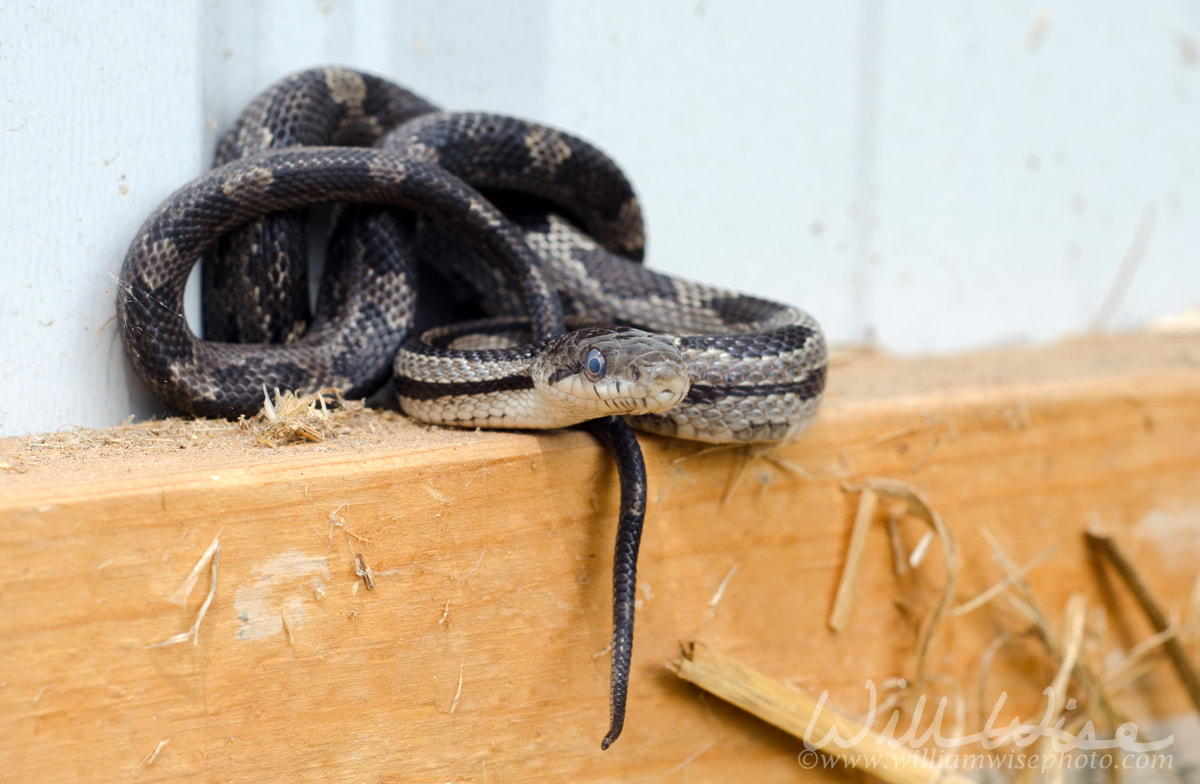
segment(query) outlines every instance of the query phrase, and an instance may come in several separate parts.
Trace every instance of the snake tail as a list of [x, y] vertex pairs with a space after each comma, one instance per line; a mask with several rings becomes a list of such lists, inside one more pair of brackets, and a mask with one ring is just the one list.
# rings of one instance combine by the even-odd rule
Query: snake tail
[[626, 421], [617, 416], [591, 422], [588, 429], [612, 454], [617, 464], [620, 488], [620, 512], [613, 564], [613, 607], [610, 686], [610, 722], [608, 731], [601, 743], [601, 749], [606, 750], [619, 738], [624, 725], [633, 642], [637, 563], [646, 508], [647, 482], [643, 454], [634, 432]]

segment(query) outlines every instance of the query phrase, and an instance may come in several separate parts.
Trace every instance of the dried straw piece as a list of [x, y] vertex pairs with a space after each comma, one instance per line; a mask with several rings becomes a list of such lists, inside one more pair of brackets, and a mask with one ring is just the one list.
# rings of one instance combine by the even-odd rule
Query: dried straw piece
[[846, 626], [853, 599], [854, 590], [870, 524], [874, 517], [877, 501], [877, 494], [869, 488], [865, 488], [861, 493], [848, 549], [828, 623], [832, 631], [839, 632]]
[[302, 397], [290, 391], [282, 393], [275, 389], [273, 402], [264, 384], [264, 402], [262, 410], [251, 421], [261, 425], [261, 442], [269, 446], [301, 441], [320, 442], [332, 434], [335, 426], [327, 401], [340, 406], [346, 406], [339, 389], [324, 389]]
[[667, 662], [667, 668], [680, 677], [804, 741], [808, 746], [840, 759], [850, 767], [860, 760], [870, 766], [857, 769], [892, 784], [968, 784], [969, 780], [931, 762], [928, 757], [892, 747], [864, 725], [831, 709], [823, 699], [817, 700], [734, 660], [700, 642], [687, 642], [682, 647], [682, 658]]
[[[1052, 627], [1044, 613], [1028, 581], [1019, 574], [1020, 569], [986, 527], [980, 527], [980, 533], [988, 543], [994, 557], [1010, 578], [1009, 582], [1020, 592], [1021, 598], [1007, 593], [1004, 598], [1030, 621], [1034, 633], [1053, 659], [1063, 662], [1067, 648]], [[1116, 727], [1127, 722], [1126, 717], [1115, 706], [1101, 678], [1084, 662], [1077, 659], [1072, 668], [1073, 674], [1095, 702], [1111, 726]]]
[[1079, 594], [1072, 594], [1068, 601], [1066, 612], [1066, 634], [1063, 657], [1058, 670], [1051, 684], [1045, 691], [1048, 703], [1042, 723], [1042, 727], [1049, 727], [1060, 717], [1067, 701], [1067, 688], [1082, 648], [1087, 608], [1085, 596]]
[[1021, 579], [1055, 552], [1055, 548], [1051, 547], [1043, 551], [1014, 573], [1009, 574], [973, 598], [955, 607], [950, 613], [954, 616], [964, 615], [986, 604], [1002, 593], [1017, 580]]
[[917, 653], [917, 670], [913, 685], [913, 693], [920, 694], [923, 690], [926, 678], [927, 653], [936, 627], [948, 608], [955, 594], [958, 574], [961, 564], [956, 541], [942, 519], [920, 492], [910, 485], [897, 480], [882, 478], [873, 478], [866, 481], [864, 488], [906, 503], [908, 513], [926, 522], [941, 542], [945, 578], [939, 601], [923, 620], [918, 634]]
[[[1110, 536], [1098, 531], [1090, 530], [1085, 532], [1085, 537], [1090, 550], [1094, 555], [1103, 557], [1112, 565], [1137, 601], [1156, 632], [1163, 633], [1172, 627], [1166, 613], [1133, 566]], [[1200, 712], [1200, 679], [1176, 635], [1162, 641], [1162, 648], [1170, 659], [1194, 706]]]

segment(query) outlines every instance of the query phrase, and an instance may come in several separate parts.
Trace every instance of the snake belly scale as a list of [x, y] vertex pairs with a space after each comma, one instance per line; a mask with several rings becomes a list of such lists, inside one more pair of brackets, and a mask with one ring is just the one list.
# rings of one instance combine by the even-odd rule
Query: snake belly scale
[[[645, 509], [647, 475], [632, 427], [674, 437], [718, 443], [787, 441], [801, 434], [816, 412], [824, 386], [827, 350], [819, 325], [800, 309], [656, 273], [641, 265], [644, 243], [642, 216], [632, 187], [615, 163], [587, 142], [546, 126], [491, 114], [443, 112], [423, 98], [380, 78], [346, 69], [328, 68], [299, 72], [270, 87], [244, 111], [218, 147], [217, 167], [174, 193], [148, 218], [132, 242], [120, 274], [117, 307], [126, 353], [135, 372], [172, 407], [194, 415], [230, 417], [258, 410], [263, 386], [304, 391], [339, 386], [350, 397], [365, 396], [394, 374], [402, 410], [421, 421], [458, 427], [549, 428], [581, 424], [601, 441], [618, 462], [622, 505], [613, 566], [613, 635], [609, 730], [601, 746], [607, 748], [622, 730], [631, 655], [637, 555]], [[491, 318], [413, 335], [418, 261], [441, 270]], [[318, 204], [336, 204], [316, 310], [309, 312], [305, 209]], [[204, 340], [191, 333], [181, 312], [187, 274], [203, 255]]]

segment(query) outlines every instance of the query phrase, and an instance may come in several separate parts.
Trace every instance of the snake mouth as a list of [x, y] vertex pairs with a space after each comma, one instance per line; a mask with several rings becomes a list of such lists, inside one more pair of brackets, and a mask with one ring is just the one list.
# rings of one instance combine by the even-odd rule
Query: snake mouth
[[681, 362], [660, 362], [651, 371], [650, 379], [645, 382], [644, 387], [646, 393], [642, 398], [627, 398], [627, 406], [622, 406], [622, 413], [630, 415], [641, 415], [665, 412], [681, 402], [686, 396], [690, 388], [690, 378]]
[[581, 419], [612, 415], [641, 415], [665, 412], [683, 401], [690, 388], [690, 380], [686, 373], [677, 372], [674, 367], [659, 370], [650, 383], [639, 383], [621, 379], [614, 379], [599, 383], [577, 378], [561, 381], [555, 385], [556, 392], [555, 397], [560, 406], [577, 409], [580, 413]]

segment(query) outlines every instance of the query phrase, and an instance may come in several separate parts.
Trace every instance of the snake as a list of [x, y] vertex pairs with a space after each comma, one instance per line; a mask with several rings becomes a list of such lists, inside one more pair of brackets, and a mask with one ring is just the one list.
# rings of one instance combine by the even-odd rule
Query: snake
[[[173, 193], [147, 218], [131, 243], [118, 279], [117, 310], [126, 355], [135, 373], [171, 407], [195, 416], [234, 417], [258, 411], [265, 387], [305, 391], [335, 387], [351, 398], [370, 394], [392, 377], [404, 414], [435, 425], [508, 429], [582, 427], [595, 435], [617, 460], [621, 501], [613, 570], [613, 624], [609, 730], [601, 744], [606, 750], [623, 730], [631, 658], [637, 557], [646, 503], [646, 467], [633, 429], [712, 444], [792, 441], [808, 427], [821, 402], [827, 366], [825, 338], [815, 319], [799, 308], [664, 274], [645, 267], [644, 223], [633, 187], [618, 166], [595, 146], [571, 134], [528, 120], [481, 112], [450, 112], [383, 78], [346, 68], [326, 66], [291, 74], [264, 91], [244, 110], [218, 145], [215, 167]], [[484, 317], [414, 331], [419, 274], [432, 267]], [[325, 264], [315, 310], [309, 308], [306, 227], [313, 205], [332, 205]], [[182, 312], [187, 275], [202, 258], [204, 339], [192, 333]]]

